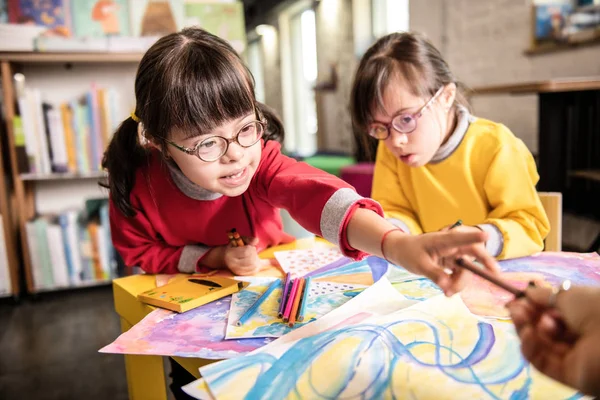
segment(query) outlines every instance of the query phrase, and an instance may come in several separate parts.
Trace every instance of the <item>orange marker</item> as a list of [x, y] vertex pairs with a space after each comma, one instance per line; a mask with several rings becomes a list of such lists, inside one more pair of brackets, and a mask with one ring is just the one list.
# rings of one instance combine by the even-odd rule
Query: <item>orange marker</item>
[[243, 247], [245, 244], [243, 240], [238, 233], [234, 227], [231, 231], [232, 234], [234, 239], [235, 240], [238, 247]]
[[305, 279], [303, 278], [297, 278], [299, 279], [299, 283], [297, 286], [296, 296], [294, 297], [294, 301], [290, 315], [288, 326], [293, 327], [296, 321], [301, 295], [302, 295], [305, 283]]

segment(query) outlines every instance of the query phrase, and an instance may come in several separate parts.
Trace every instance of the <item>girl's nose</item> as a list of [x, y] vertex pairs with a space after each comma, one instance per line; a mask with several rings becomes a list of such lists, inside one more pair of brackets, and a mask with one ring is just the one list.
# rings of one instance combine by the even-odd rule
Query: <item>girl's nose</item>
[[223, 156], [224, 159], [229, 162], [234, 162], [239, 160], [243, 157], [243, 153], [244, 149], [241, 146], [234, 142], [233, 142], [231, 143], [230, 143], [226, 152]]
[[392, 145], [395, 147], [402, 147], [402, 146], [407, 144], [408, 142], [408, 134], [398, 132], [392, 128], [388, 140], [390, 140]]

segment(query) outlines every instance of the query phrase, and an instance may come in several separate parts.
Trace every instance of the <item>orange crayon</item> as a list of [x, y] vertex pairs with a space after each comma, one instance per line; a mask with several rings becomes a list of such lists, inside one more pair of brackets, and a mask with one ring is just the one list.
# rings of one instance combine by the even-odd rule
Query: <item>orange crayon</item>
[[243, 247], [245, 244], [243, 240], [235, 228], [234, 227], [231, 231], [231, 232], [236, 243], [238, 247]]
[[228, 231], [227, 233], [229, 240], [230, 244], [234, 247], [237, 247], [237, 244], [232, 232], [233, 231]]

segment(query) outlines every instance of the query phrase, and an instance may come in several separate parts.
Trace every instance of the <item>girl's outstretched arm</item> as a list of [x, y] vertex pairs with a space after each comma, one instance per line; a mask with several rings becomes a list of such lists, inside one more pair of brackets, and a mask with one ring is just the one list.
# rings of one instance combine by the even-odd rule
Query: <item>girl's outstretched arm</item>
[[359, 208], [351, 215], [346, 228], [346, 236], [350, 247], [384, 258], [393, 263], [401, 266], [412, 272], [426, 276], [437, 284], [447, 295], [451, 295], [461, 290], [465, 284], [465, 270], [453, 268], [451, 275], [444, 271], [444, 266], [454, 264], [450, 261], [460, 256], [474, 257], [488, 269], [494, 272], [499, 272], [499, 267], [494, 258], [489, 255], [481, 244], [485, 242], [487, 235], [483, 231], [465, 232], [452, 231], [431, 233], [413, 236], [403, 232], [377, 214], [369, 210]]

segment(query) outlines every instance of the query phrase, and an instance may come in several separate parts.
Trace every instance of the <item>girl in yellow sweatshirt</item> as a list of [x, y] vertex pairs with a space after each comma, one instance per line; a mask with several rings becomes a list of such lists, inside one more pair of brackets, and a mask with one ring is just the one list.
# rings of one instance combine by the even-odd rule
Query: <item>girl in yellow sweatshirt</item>
[[438, 50], [420, 35], [408, 33], [394, 33], [380, 39], [363, 56], [353, 84], [351, 103], [353, 121], [360, 130], [379, 141], [376, 159], [372, 197], [381, 203], [388, 218], [403, 230], [415, 234], [440, 230], [460, 219], [465, 223], [460, 230], [482, 230], [488, 233], [487, 252], [502, 259], [525, 256], [543, 250], [543, 241], [549, 230], [549, 223], [535, 188], [539, 178], [533, 157], [524, 144], [504, 125], [470, 115], [466, 102], [458, 90], [456, 80]]

